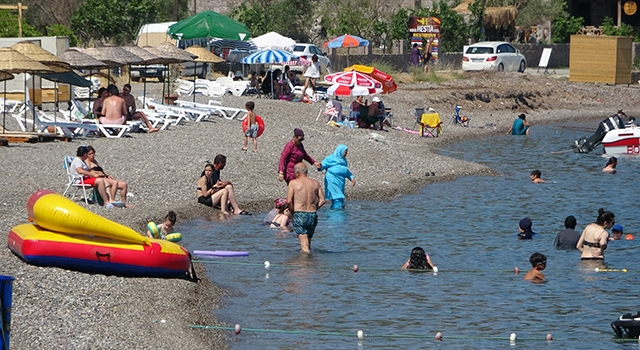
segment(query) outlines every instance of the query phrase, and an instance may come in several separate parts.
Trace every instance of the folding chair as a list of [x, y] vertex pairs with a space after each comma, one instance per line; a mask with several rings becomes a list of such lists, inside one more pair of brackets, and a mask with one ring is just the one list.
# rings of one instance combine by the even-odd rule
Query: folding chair
[[420, 135], [424, 137], [425, 136], [438, 137], [442, 130], [441, 124], [443, 124], [438, 113], [432, 112], [434, 113], [428, 113], [421, 116], [420, 124], [421, 126], [420, 131]]
[[87, 188], [92, 188], [93, 186], [84, 183], [84, 179], [83, 175], [76, 174], [72, 173], [71, 164], [75, 158], [71, 156], [65, 156], [64, 158], [63, 167], [66, 171], [69, 181], [63, 194], [64, 197], [71, 187], [75, 187], [76, 190], [71, 198], [73, 200], [80, 189], [82, 189], [84, 194], [84, 200], [87, 205], [89, 204], [88, 201]]
[[425, 112], [425, 108], [414, 108], [415, 126], [415, 128], [418, 132], [421, 128], [421, 122], [422, 114], [426, 113]]
[[462, 107], [456, 104], [455, 108], [455, 112], [453, 116], [452, 117], [451, 123], [455, 125], [460, 125], [465, 127], [469, 127], [470, 118], [469, 118], [465, 116], [460, 116], [460, 111]]

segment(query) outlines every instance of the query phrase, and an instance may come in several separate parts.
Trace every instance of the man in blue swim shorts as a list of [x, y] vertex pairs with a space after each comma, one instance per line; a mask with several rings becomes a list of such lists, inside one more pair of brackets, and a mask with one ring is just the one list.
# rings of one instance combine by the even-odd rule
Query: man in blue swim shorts
[[325, 204], [324, 193], [319, 182], [313, 179], [308, 178], [306, 165], [301, 162], [295, 165], [294, 170], [296, 179], [289, 181], [287, 199], [289, 209], [293, 214], [293, 225], [294, 231], [298, 236], [300, 243], [302, 252], [310, 253], [310, 245], [317, 223], [317, 210]]
[[527, 122], [525, 114], [520, 114], [516, 120], [514, 121], [512, 126], [507, 133], [507, 134], [514, 135], [529, 135], [530, 131], [530, 123]]

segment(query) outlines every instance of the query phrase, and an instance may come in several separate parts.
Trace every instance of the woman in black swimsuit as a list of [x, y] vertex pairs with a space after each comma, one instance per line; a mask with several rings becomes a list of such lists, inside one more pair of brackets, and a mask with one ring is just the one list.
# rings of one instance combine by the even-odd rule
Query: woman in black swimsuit
[[126, 206], [127, 195], [128, 189], [128, 185], [125, 181], [119, 180], [114, 179], [111, 175], [106, 174], [102, 167], [98, 164], [95, 158], [95, 150], [90, 144], [86, 147], [89, 151], [87, 154], [88, 157], [86, 161], [87, 165], [91, 170], [101, 172], [104, 176], [106, 183], [111, 185], [116, 190], [112, 193], [109, 193], [109, 195], [114, 197], [110, 200], [115, 201], [115, 196], [117, 190], [120, 190], [120, 199], [122, 203]]
[[609, 237], [609, 233], [605, 230], [611, 228], [615, 223], [615, 216], [613, 213], [600, 208], [598, 212], [598, 216], [596, 222], [590, 224], [585, 227], [579, 240], [578, 240], [576, 248], [581, 252], [581, 260], [603, 260], [604, 256], [603, 252], [607, 247]]
[[225, 188], [217, 187], [216, 184], [216, 179], [213, 179], [212, 176], [214, 171], [213, 164], [206, 164], [204, 171], [204, 175], [198, 181], [197, 189], [198, 203], [200, 203], [212, 207], [215, 205], [220, 204], [221, 212], [223, 214], [230, 214], [227, 210], [228, 206], [228, 192]]
[[272, 220], [269, 227], [276, 228], [286, 228], [291, 219], [291, 214], [288, 208], [288, 204], [285, 198], [279, 198], [275, 200], [276, 208], [278, 212]]

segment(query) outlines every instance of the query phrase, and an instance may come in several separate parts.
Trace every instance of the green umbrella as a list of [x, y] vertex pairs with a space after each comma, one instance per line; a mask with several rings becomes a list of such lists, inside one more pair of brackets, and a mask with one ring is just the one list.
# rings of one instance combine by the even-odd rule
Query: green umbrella
[[172, 25], [168, 29], [167, 34], [174, 39], [220, 38], [218, 39], [242, 40], [240, 41], [249, 40], [250, 34], [245, 25], [232, 19], [213, 11], [208, 10], [185, 19]]

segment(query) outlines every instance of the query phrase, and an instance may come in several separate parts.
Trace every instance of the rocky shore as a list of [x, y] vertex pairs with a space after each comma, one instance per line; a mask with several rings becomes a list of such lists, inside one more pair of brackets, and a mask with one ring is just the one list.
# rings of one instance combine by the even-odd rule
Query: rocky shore
[[[638, 86], [610, 86], [594, 84], [574, 84], [546, 75], [494, 73], [477, 73], [444, 83], [403, 85], [397, 92], [382, 97], [386, 106], [392, 108], [395, 125], [412, 129], [415, 125], [414, 107], [431, 107], [440, 112], [444, 125], [440, 138], [420, 138], [416, 135], [397, 130], [382, 132], [360, 129], [348, 130], [327, 125], [323, 116], [316, 120], [324, 103], [305, 104], [259, 99], [249, 96], [223, 98], [224, 106], [241, 107], [249, 100], [256, 102], [256, 112], [265, 120], [266, 132], [258, 140], [258, 153], [241, 151], [243, 137], [240, 121], [214, 117], [199, 123], [191, 122], [153, 134], [137, 133], [122, 139], [88, 138], [67, 142], [16, 144], [0, 148], [0, 241], [5, 243], [10, 227], [27, 222], [26, 200], [36, 190], [46, 188], [62, 193], [68, 181], [62, 165], [63, 155], [74, 155], [78, 146], [90, 144], [96, 148], [96, 157], [108, 173], [129, 183], [131, 209], [105, 209], [96, 205], [87, 206], [89, 210], [142, 232], [148, 221], [160, 221], [170, 209], [178, 213], [178, 224], [197, 217], [209, 216], [213, 222], [219, 221], [218, 213], [196, 203], [196, 182], [205, 164], [221, 152], [229, 158], [221, 178], [233, 181], [241, 208], [257, 213], [269, 211], [273, 204], [273, 199], [286, 194], [285, 184], [277, 181], [277, 164], [282, 147], [291, 139], [294, 127], [302, 128], [306, 134], [304, 145], [311, 156], [320, 161], [342, 143], [349, 145], [349, 162], [358, 182], [347, 190], [348, 199], [387, 201], [398, 195], [414, 192], [426, 184], [437, 181], [450, 181], [459, 176], [500, 175], [484, 166], [455, 159], [438, 150], [445, 145], [464, 139], [489, 137], [507, 131], [519, 113], [526, 113], [534, 134], [536, 124], [602, 119], [622, 108], [630, 115], [638, 115], [637, 100]], [[127, 278], [86, 274], [54, 268], [43, 268], [27, 265], [6, 249], [0, 249], [0, 274], [15, 276], [10, 344], [16, 349], [136, 349], [227, 348], [224, 332], [191, 330], [189, 324], [220, 324], [215, 318], [215, 310], [223, 301], [224, 291], [207, 279], [197, 284], [184, 279]], [[455, 103], [463, 107], [462, 113], [472, 118], [470, 128], [453, 125], [450, 121]], [[148, 94], [158, 99], [161, 89], [160, 84], [148, 84]], [[133, 94], [142, 93], [142, 84], [133, 84]], [[7, 120], [7, 130], [17, 130], [11, 119]], [[195, 265], [201, 276], [205, 276], [204, 267]], [[209, 99], [197, 95], [197, 101], [206, 103]], [[320, 180], [322, 175], [313, 171], [312, 176]]]

